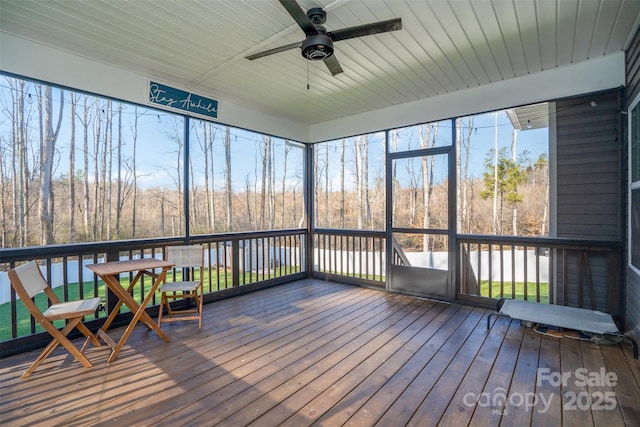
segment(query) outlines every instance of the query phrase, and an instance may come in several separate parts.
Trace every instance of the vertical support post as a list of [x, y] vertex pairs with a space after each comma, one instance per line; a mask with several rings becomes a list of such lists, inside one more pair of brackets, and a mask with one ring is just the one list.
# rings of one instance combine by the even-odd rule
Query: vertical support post
[[190, 205], [189, 201], [190, 187], [190, 182], [189, 178], [190, 172], [189, 163], [190, 153], [190, 141], [189, 134], [190, 120], [189, 116], [184, 116], [184, 157], [183, 161], [184, 165], [183, 172], [183, 180], [184, 184], [183, 193], [183, 203], [185, 226], [184, 224], [185, 240], [185, 245], [190, 244]]
[[386, 233], [385, 246], [385, 258], [386, 274], [385, 287], [388, 292], [391, 288], [393, 257], [393, 234], [392, 230], [393, 224], [393, 177], [392, 173], [393, 169], [392, 160], [390, 156], [390, 132], [387, 128], [385, 132], [385, 190], [386, 194], [385, 207], [385, 220], [386, 225], [385, 229]]
[[314, 250], [313, 246], [314, 242], [314, 224], [315, 220], [314, 215], [314, 180], [315, 171], [313, 170], [314, 160], [314, 148], [312, 144], [307, 144], [306, 149], [304, 167], [305, 184], [304, 189], [304, 196], [306, 215], [306, 241], [305, 250], [306, 259], [307, 277], [312, 277], [313, 271], [313, 256]]
[[456, 123], [456, 118], [451, 118], [451, 125], [452, 130], [451, 139], [451, 146], [448, 156], [448, 249], [449, 286], [448, 293], [451, 300], [455, 299], [460, 287], [458, 277], [460, 269], [460, 260], [457, 243], [457, 235], [459, 231], [457, 228], [458, 202], [458, 188], [457, 153], [458, 129]]

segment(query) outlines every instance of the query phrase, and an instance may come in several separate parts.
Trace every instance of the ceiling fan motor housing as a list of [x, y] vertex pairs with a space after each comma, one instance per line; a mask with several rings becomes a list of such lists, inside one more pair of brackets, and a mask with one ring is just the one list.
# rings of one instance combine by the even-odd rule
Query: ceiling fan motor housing
[[317, 25], [318, 34], [308, 36], [302, 43], [301, 48], [301, 52], [303, 57], [310, 60], [323, 60], [331, 56], [334, 52], [332, 39], [324, 33], [326, 33], [323, 27]]

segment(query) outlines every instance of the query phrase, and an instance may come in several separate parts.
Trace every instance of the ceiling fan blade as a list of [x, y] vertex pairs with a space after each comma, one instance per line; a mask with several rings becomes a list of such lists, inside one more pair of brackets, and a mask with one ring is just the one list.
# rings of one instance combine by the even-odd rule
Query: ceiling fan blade
[[338, 60], [335, 55], [336, 54], [334, 54], [329, 57], [323, 60], [323, 61], [333, 76], [335, 76], [338, 74], [343, 72], [343, 69], [342, 69]]
[[347, 39], [359, 37], [398, 30], [402, 29], [402, 25], [401, 18], [397, 18], [390, 20], [350, 27], [338, 30], [328, 32], [327, 35], [331, 37], [334, 42]]
[[246, 59], [253, 60], [277, 53], [289, 50], [296, 48], [300, 48], [302, 42], [297, 42], [291, 44], [271, 49], [253, 54], [245, 57]]
[[309, 18], [306, 13], [299, 5], [295, 0], [279, 0], [282, 5], [305, 33], [307, 35], [316, 35], [317, 31], [315, 27]]

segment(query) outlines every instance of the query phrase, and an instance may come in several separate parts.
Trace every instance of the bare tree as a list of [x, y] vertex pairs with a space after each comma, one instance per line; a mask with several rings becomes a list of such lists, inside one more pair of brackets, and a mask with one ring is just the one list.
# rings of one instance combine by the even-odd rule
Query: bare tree
[[2, 248], [7, 247], [7, 222], [6, 207], [4, 201], [8, 198], [5, 195], [6, 191], [5, 170], [4, 172], [5, 155], [4, 138], [0, 137], [0, 232], [0, 244]]
[[89, 150], [88, 146], [89, 132], [89, 114], [88, 95], [84, 95], [83, 104], [83, 117], [82, 121], [83, 129], [83, 187], [84, 214], [83, 219], [85, 233], [85, 237], [89, 235], [90, 196], [89, 191]]
[[[515, 164], [517, 160], [517, 140], [518, 132], [515, 127], [512, 132], [512, 160]], [[517, 204], [514, 203], [512, 207], [512, 231], [514, 236], [518, 234], [517, 219], [517, 214], [518, 210], [517, 208]]]
[[247, 173], [245, 176], [245, 196], [246, 210], [248, 218], [247, 219], [249, 223], [249, 224], [253, 224], [251, 212], [252, 212], [251, 203], [251, 191], [250, 174]]
[[[392, 183], [392, 213], [391, 211], [392, 219], [394, 216], [395, 218], [398, 194], [397, 169], [395, 161], [392, 165], [392, 175], [391, 179]], [[390, 148], [392, 152], [397, 151], [398, 141], [398, 137], [397, 130], [393, 130], [389, 132], [390, 142]]]
[[112, 191], [113, 182], [112, 177], [113, 147], [113, 111], [112, 100], [107, 100], [106, 135], [106, 141], [105, 145], [106, 159], [106, 176], [103, 174], [105, 180], [104, 185], [104, 191], [106, 194], [106, 213], [107, 217], [106, 221], [107, 225], [107, 240], [112, 240]]
[[[213, 171], [214, 166], [213, 147], [213, 142], [215, 138], [216, 129], [211, 123], [202, 121], [203, 137], [200, 143], [203, 154], [205, 171], [204, 172], [206, 205], [207, 215], [207, 223], [210, 229], [213, 231], [215, 226], [214, 221], [215, 221], [214, 200], [213, 196], [214, 192], [213, 183], [213, 174], [209, 171]], [[210, 178], [211, 176], [211, 184], [209, 183]]]
[[470, 232], [472, 217], [472, 210], [469, 205], [469, 201], [470, 199], [468, 194], [470, 181], [468, 173], [469, 169], [469, 163], [471, 142], [471, 138], [473, 127], [473, 116], [469, 116], [466, 127], [466, 137], [463, 141], [464, 159], [464, 164], [462, 167], [462, 197], [461, 209], [464, 226], [459, 232]]
[[325, 144], [325, 175], [324, 173], [325, 181], [325, 194], [324, 192], [325, 198], [325, 217], [328, 222], [327, 225], [332, 228], [332, 219], [330, 203], [329, 172], [329, 144]]
[[[9, 145], [11, 152], [10, 164], [11, 176], [13, 177], [11, 190], [13, 203], [11, 209], [11, 221], [14, 232], [11, 241], [16, 243], [20, 246], [24, 246], [28, 238], [28, 219], [26, 213], [28, 205], [28, 191], [29, 165], [27, 161], [28, 115], [25, 111], [25, 81], [12, 79], [7, 77], [6, 81], [10, 89], [11, 99], [11, 106], [5, 109], [11, 121], [11, 135]], [[32, 99], [29, 93], [27, 99]]]
[[371, 207], [369, 195], [369, 144], [368, 135], [363, 135], [363, 158], [362, 167], [363, 171], [362, 176], [364, 196], [364, 211], [365, 221], [368, 227], [371, 227], [372, 223], [371, 220]]
[[69, 192], [69, 242], [72, 243], [76, 241], [75, 230], [75, 150], [75, 123], [76, 107], [78, 99], [76, 94], [70, 92], [70, 129], [69, 152], [69, 174], [68, 178]]
[[268, 179], [268, 196], [269, 204], [268, 221], [268, 225], [269, 229], [273, 229], [275, 226], [275, 194], [274, 190], [275, 184], [275, 172], [273, 167], [274, 161], [274, 146], [273, 142], [269, 136], [268, 164], [267, 165], [268, 169], [267, 173]]
[[497, 234], [498, 230], [498, 157], [499, 153], [498, 142], [498, 113], [496, 110], [495, 114], [494, 141], [494, 174], [493, 181], [494, 179], [493, 196], [493, 229], [492, 227], [493, 234]]
[[94, 185], [93, 198], [94, 202], [93, 211], [93, 217], [92, 238], [97, 241], [98, 237], [98, 222], [100, 175], [99, 160], [100, 146], [100, 141], [102, 129], [102, 114], [105, 110], [103, 108], [99, 108], [100, 113], [96, 114], [94, 126], [93, 164], [94, 180]]
[[357, 224], [357, 228], [362, 230], [363, 224], [363, 208], [362, 204], [363, 192], [363, 183], [362, 179], [363, 173], [363, 169], [362, 165], [363, 161], [362, 137], [357, 135], [354, 141], [354, 146], [356, 165], [356, 192]]
[[51, 86], [45, 86], [44, 91], [44, 99], [43, 138], [41, 144], [41, 158], [39, 206], [39, 210], [41, 225], [41, 245], [50, 245], [54, 243], [53, 226], [53, 209], [51, 197], [51, 187], [53, 164], [53, 159], [55, 151], [55, 145], [60, 129], [64, 104], [64, 92], [60, 90], [60, 111], [58, 117], [58, 121], [55, 132], [53, 128], [52, 105], [53, 103]]
[[226, 222], [227, 232], [233, 231], [232, 222], [232, 194], [231, 171], [231, 145], [230, 128], [228, 125], [225, 129], [224, 147], [225, 149], [225, 178], [226, 204]]
[[[175, 167], [176, 173], [173, 177], [176, 186], [177, 198], [177, 206], [169, 203], [170, 207], [173, 207], [178, 213], [171, 215], [172, 225], [172, 235], [176, 235], [176, 227], [183, 229], [183, 215], [179, 215], [180, 209], [183, 205], [183, 165], [182, 161], [183, 157], [183, 151], [184, 147], [182, 123], [180, 119], [175, 119], [172, 123], [173, 126], [171, 138], [175, 144], [175, 150], [176, 160]], [[162, 194], [162, 201], [165, 202], [166, 197], [163, 189]], [[178, 219], [178, 225], [175, 224], [176, 216]]]
[[292, 147], [289, 141], [285, 141], [284, 143], [283, 174], [282, 181], [282, 185], [281, 196], [282, 194], [281, 228], [285, 229], [286, 205], [285, 201], [286, 199], [286, 189], [287, 167], [287, 162], [289, 153]]
[[340, 228], [345, 229], [345, 139], [342, 137], [340, 145], [340, 211], [339, 215], [340, 221]]
[[132, 186], [133, 190], [132, 199], [132, 227], [131, 238], [135, 238], [137, 230], [137, 210], [138, 196], [137, 173], [137, 149], [138, 127], [138, 119], [143, 114], [138, 113], [137, 107], [134, 107], [133, 124], [130, 124], [130, 127], [132, 135], [132, 157], [131, 161], [132, 177]]
[[[430, 166], [428, 160], [428, 156], [422, 156], [421, 160], [423, 203], [423, 228], [426, 229], [430, 228], [430, 211], [432, 188], [432, 162]], [[423, 125], [419, 127], [420, 148], [423, 149], [429, 148], [429, 141], [431, 133], [431, 125]], [[423, 234], [423, 251], [429, 251], [429, 234]], [[437, 127], [434, 127], [434, 142], [437, 134]], [[432, 155], [430, 159], [434, 159]]]
[[118, 103], [118, 124], [117, 151], [116, 155], [117, 171], [116, 196], [116, 211], [115, 230], [115, 234], [120, 237], [121, 233], [120, 226], [122, 217], [123, 205], [123, 185], [122, 171], [123, 167], [122, 148], [124, 142], [122, 136], [122, 113], [123, 107], [122, 103]]
[[416, 221], [417, 213], [418, 197], [419, 179], [415, 170], [414, 163], [414, 158], [407, 158], [406, 169], [409, 182], [408, 183], [409, 210], [408, 214], [409, 214], [408, 220], [409, 224], [413, 225]]

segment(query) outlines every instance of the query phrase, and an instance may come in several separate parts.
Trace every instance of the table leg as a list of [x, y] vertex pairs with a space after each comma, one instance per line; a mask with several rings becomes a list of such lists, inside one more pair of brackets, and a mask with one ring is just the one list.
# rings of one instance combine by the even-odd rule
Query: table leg
[[[134, 287], [138, 281], [147, 271], [140, 270], [134, 277], [126, 291], [127, 295], [131, 295]], [[139, 308], [138, 302], [131, 298], [127, 301], [129, 301], [129, 305], [126, 306], [130, 308], [132, 313], [137, 312]], [[152, 329], [149, 325], [150, 321], [143, 319], [143, 323], [146, 325], [148, 330]]]
[[121, 292], [123, 289], [119, 282], [112, 276], [104, 276], [106, 277], [101, 277], [105, 283], [116, 295], [119, 299], [116, 305], [109, 315], [100, 329], [100, 331], [104, 332], [107, 330], [118, 313], [120, 308], [123, 304], [123, 297]]
[[[120, 287], [121, 295], [118, 291], [118, 293], [124, 303], [134, 314], [134, 316], [127, 328], [109, 357], [107, 362], [112, 362], [117, 356], [119, 352], [132, 332], [136, 324], [141, 320], [152, 329], [166, 342], [170, 342], [169, 338], [152, 320], [145, 310], [146, 307], [151, 300], [156, 290], [165, 279], [167, 270], [165, 268], [154, 282], [151, 288], [145, 297], [142, 303], [138, 305], [136, 301], [131, 296], [124, 288]], [[134, 285], [136, 280], [134, 280], [130, 286]]]

